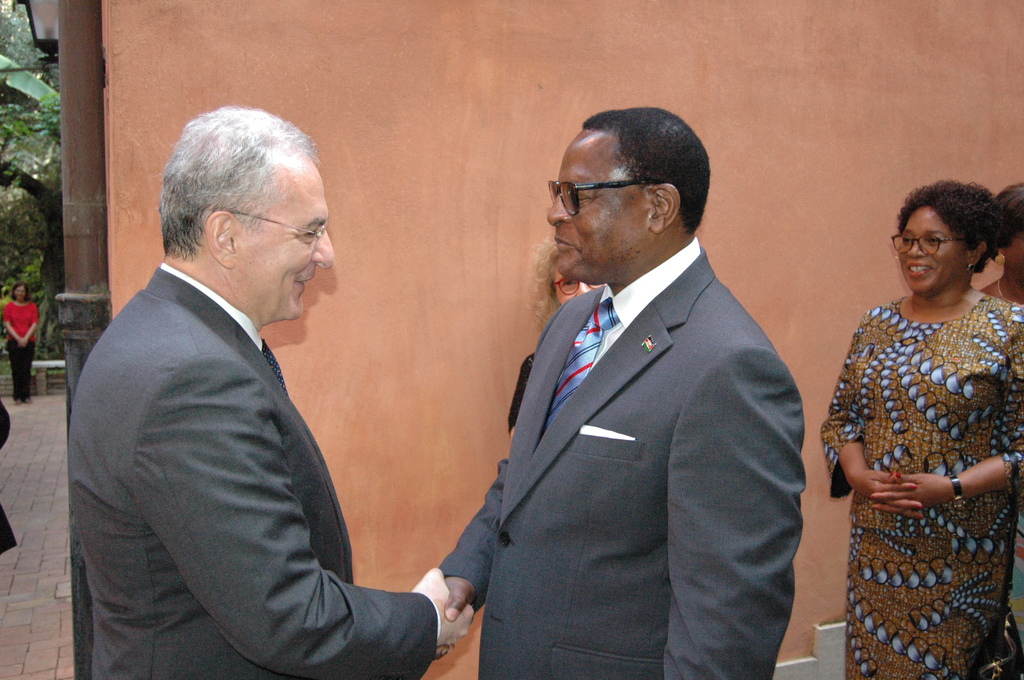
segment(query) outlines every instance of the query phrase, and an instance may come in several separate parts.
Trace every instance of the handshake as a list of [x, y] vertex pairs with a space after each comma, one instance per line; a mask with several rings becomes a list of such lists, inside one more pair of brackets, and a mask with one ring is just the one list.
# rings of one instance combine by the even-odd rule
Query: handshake
[[445, 578], [440, 569], [434, 568], [429, 571], [413, 589], [412, 592], [423, 594], [430, 598], [440, 616], [441, 625], [435, 659], [441, 658], [453, 649], [456, 642], [467, 634], [473, 619], [474, 611], [471, 605], [475, 598], [475, 588], [468, 580], [457, 577]]

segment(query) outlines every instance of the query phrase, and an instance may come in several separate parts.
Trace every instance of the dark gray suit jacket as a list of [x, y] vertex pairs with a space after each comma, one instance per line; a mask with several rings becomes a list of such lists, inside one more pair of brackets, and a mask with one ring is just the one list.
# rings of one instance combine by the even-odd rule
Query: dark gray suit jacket
[[352, 586], [350, 543], [329, 473], [314, 438], [256, 346], [237, 323], [201, 291], [160, 270], [146, 287], [125, 306], [94, 347], [77, 385], [69, 432], [70, 503], [79, 529], [94, 608], [95, 640], [92, 676], [106, 680], [126, 678], [221, 678], [233, 680], [295, 676], [314, 678], [420, 677], [432, 661], [436, 644], [436, 611], [423, 595], [389, 593]]
[[[480, 677], [487, 680], [569, 678], [579, 680], [681, 678], [688, 680], [769, 680], [790, 615], [794, 588], [792, 562], [802, 529], [798, 497], [805, 484], [801, 456], [803, 421], [799, 394], [790, 374], [759, 327], [712, 272], [705, 253], [643, 311], [607, 351], [546, 432], [541, 433], [557, 378], [575, 337], [598, 302], [600, 292], [570, 300], [551, 321], [540, 340], [509, 455], [481, 509], [441, 567], [445, 574], [467, 577], [478, 590], [477, 606], [484, 605]], [[630, 441], [578, 434], [584, 424], [635, 437]], [[649, 352], [643, 345], [648, 336], [655, 345]]]

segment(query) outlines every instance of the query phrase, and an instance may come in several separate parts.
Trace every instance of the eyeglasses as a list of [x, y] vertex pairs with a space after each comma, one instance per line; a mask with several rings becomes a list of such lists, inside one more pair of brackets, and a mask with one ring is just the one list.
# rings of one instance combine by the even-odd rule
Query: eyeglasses
[[635, 185], [652, 183], [646, 180], [622, 180], [594, 183], [580, 183], [551, 181], [547, 182], [552, 203], [560, 197], [564, 208], [570, 216], [576, 216], [580, 211], [578, 191], [611, 188], [621, 188]]
[[250, 214], [235, 210], [227, 210], [226, 212], [239, 216], [247, 217], [276, 224], [294, 229], [305, 234], [312, 236], [312, 243], [314, 250], [326, 231], [327, 225], [323, 224], [315, 229], [311, 229], [299, 227], [261, 216]]
[[571, 296], [576, 294], [580, 287], [580, 281], [563, 278], [554, 282], [554, 286], [564, 295]]
[[964, 241], [967, 239], [961, 238], [946, 238], [934, 236], [925, 236], [917, 238], [909, 238], [905, 237], [901, 234], [891, 236], [892, 242], [898, 253], [908, 253], [915, 243], [916, 243], [924, 254], [929, 255], [935, 254], [943, 243], [955, 241]]

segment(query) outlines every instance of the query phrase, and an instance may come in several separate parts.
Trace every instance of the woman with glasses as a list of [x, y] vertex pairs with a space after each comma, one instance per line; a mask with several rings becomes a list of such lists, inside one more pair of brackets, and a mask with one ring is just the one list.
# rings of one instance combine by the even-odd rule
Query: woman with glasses
[[1001, 234], [999, 253], [995, 259], [1003, 268], [1002, 276], [991, 284], [983, 289], [984, 292], [1019, 305], [1024, 304], [1024, 184], [1017, 184], [1006, 187], [996, 196], [996, 200], [1001, 206], [1003, 217], [1003, 226]]
[[980, 643], [996, 621], [1003, 596], [1005, 570], [1014, 555], [1007, 539], [1016, 516], [1011, 516], [1006, 490], [1024, 446], [1024, 412], [1024, 311], [972, 288], [972, 278], [995, 253], [1001, 220], [999, 209], [990, 192], [977, 185], [943, 181], [912, 191], [898, 217], [898, 234], [892, 237], [900, 269], [911, 294], [867, 312], [856, 332], [822, 431], [834, 498], [853, 493], [847, 609], [847, 678], [966, 678]]
[[[538, 244], [534, 251], [534, 275], [532, 285], [532, 291], [534, 299], [534, 313], [542, 329], [561, 305], [576, 296], [588, 292], [594, 288], [578, 281], [568, 279], [561, 275], [556, 266], [557, 248], [553, 239], [549, 238]], [[509, 432], [513, 433], [528, 379], [532, 369], [534, 355], [530, 354], [522, 362], [508, 418]]]

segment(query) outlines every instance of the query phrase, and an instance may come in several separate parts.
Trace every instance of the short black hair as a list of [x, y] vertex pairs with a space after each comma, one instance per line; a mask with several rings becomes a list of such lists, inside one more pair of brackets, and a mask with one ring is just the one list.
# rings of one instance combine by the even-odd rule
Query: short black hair
[[953, 233], [964, 239], [969, 250], [975, 248], [984, 243], [986, 247], [974, 268], [974, 272], [981, 272], [989, 260], [996, 255], [1001, 233], [1002, 219], [1000, 208], [992, 194], [986, 187], [973, 183], [965, 183], [949, 180], [942, 180], [929, 185], [917, 188], [909, 193], [898, 217], [898, 232], [903, 233], [912, 214], [922, 207], [931, 207]]
[[1005, 187], [995, 198], [1002, 211], [1003, 222], [999, 246], [1004, 247], [1008, 246], [1018, 234], [1024, 233], [1024, 184], [1016, 184]]
[[593, 115], [584, 122], [583, 129], [613, 134], [617, 136], [619, 157], [631, 178], [657, 183], [668, 183], [674, 185], [680, 194], [680, 213], [685, 229], [691, 233], [695, 232], [702, 220], [709, 190], [710, 168], [708, 155], [699, 137], [681, 118], [663, 109], [651, 107], [639, 107], [619, 110], [611, 110]]

